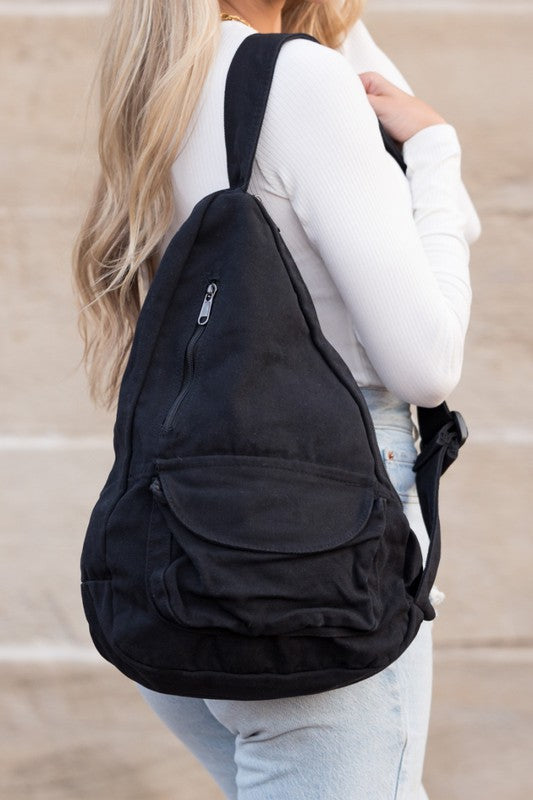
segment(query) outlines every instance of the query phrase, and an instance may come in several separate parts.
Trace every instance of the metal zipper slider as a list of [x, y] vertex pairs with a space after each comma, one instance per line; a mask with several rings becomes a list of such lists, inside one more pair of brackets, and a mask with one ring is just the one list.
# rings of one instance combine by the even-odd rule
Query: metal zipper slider
[[217, 285], [214, 283], [210, 283], [207, 288], [206, 293], [200, 312], [199, 316], [197, 321], [199, 325], [205, 325], [208, 320], [210, 315], [213, 298], [217, 290]]

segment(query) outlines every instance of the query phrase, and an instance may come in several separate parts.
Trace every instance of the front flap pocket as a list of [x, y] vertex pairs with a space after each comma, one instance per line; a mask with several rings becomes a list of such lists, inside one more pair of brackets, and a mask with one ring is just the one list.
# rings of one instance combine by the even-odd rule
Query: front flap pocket
[[328, 550], [348, 541], [364, 527], [373, 506], [374, 494], [368, 482], [335, 468], [290, 460], [249, 456], [199, 456], [158, 463], [165, 498], [174, 513], [188, 528], [209, 541], [237, 548], [285, 553], [306, 553]]
[[[151, 593], [161, 612], [182, 626], [224, 628], [249, 635], [305, 632], [315, 628], [322, 636], [335, 629], [370, 630], [376, 625], [373, 559], [384, 525], [384, 499], [376, 495], [372, 480], [338, 468], [282, 458], [220, 455], [175, 458], [157, 462], [158, 476], [151, 485], [161, 513], [152, 525], [164, 522], [172, 544], [158, 550], [165, 554], [166, 563], [157, 564], [149, 557]], [[151, 530], [150, 542], [155, 548], [163, 532]]]

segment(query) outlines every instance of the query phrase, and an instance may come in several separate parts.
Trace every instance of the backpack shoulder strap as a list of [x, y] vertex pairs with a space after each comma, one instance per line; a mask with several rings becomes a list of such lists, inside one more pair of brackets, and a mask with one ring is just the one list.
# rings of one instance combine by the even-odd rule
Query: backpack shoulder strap
[[247, 36], [237, 49], [229, 69], [226, 82], [224, 108], [224, 121], [229, 183], [231, 188], [242, 187], [245, 191], [250, 180], [255, 153], [265, 112], [278, 54], [283, 44], [291, 39], [302, 38], [319, 43], [317, 39], [307, 34], [256, 33]]
[[[316, 38], [304, 33], [290, 34], [264, 34], [256, 33], [246, 37], [236, 51], [227, 75], [224, 104], [224, 118], [228, 173], [230, 188], [241, 188], [246, 191], [250, 180], [256, 150], [278, 55], [283, 44], [290, 39], [303, 38], [319, 43]], [[435, 408], [417, 408], [421, 444], [421, 452], [414, 466], [417, 488], [422, 512], [430, 540], [426, 564], [420, 578], [415, 597], [425, 609], [425, 619], [431, 619], [436, 615], [427, 598], [435, 579], [440, 557], [440, 532], [438, 494], [440, 477], [456, 458], [459, 450], [466, 440], [468, 432], [462, 416], [457, 411], [451, 411], [445, 402]], [[385, 147], [405, 173], [406, 169], [401, 147], [385, 130], [380, 122], [380, 129]]]

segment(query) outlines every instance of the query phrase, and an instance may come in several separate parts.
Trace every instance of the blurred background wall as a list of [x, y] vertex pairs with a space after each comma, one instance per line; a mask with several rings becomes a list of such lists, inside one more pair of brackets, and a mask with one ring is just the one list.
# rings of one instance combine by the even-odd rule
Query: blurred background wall
[[[0, 792], [8, 799], [80, 800], [97, 797], [130, 800], [214, 800], [221, 796], [203, 770], [144, 705], [133, 684], [100, 659], [90, 642], [79, 599], [79, 553], [89, 514], [110, 467], [113, 415], [91, 407], [82, 368], [70, 274], [70, 250], [95, 174], [94, 113], [85, 111], [107, 4], [99, 2], [0, 2], [1, 123], [0, 127], [1, 355], [2, 379], [0, 430], [2, 556], [0, 566], [0, 665], [3, 738]], [[431, 800], [528, 800], [533, 794], [529, 761], [533, 715], [531, 676], [533, 662], [530, 498], [533, 461], [531, 305], [533, 301], [531, 262], [533, 198], [533, 122], [531, 97], [533, 2], [369, 0], [365, 19], [376, 40], [396, 62], [417, 93], [435, 105], [457, 129], [464, 149], [464, 176], [482, 219], [484, 235], [471, 254], [474, 302], [463, 381], [450, 402], [464, 412], [472, 433], [458, 465], [443, 479], [443, 550], [438, 585], [447, 594], [435, 625], [435, 685], [425, 781]]]

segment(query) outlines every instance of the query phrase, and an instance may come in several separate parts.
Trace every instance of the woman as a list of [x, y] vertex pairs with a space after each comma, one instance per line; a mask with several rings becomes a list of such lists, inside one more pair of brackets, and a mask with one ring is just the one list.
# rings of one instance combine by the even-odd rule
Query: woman
[[[75, 277], [85, 313], [81, 318], [93, 397], [114, 401], [143, 296], [168, 242], [202, 197], [228, 184], [223, 129], [224, 86], [228, 67], [239, 44], [253, 32], [299, 31], [313, 34], [325, 47], [304, 39], [290, 40], [280, 52], [248, 191], [259, 196], [278, 226], [310, 290], [323, 331], [347, 363], [363, 391], [373, 417], [383, 457], [425, 555], [429, 544], [414, 487], [415, 432], [409, 405], [434, 406], [444, 400], [459, 380], [471, 299], [468, 270], [469, 243], [479, 236], [479, 222], [460, 180], [460, 148], [454, 129], [433, 109], [368, 69], [380, 69], [398, 83], [404, 81], [358, 21], [361, 3], [294, 0], [134, 0], [115, 1], [102, 66], [101, 175], [90, 211], [78, 238], [74, 255]], [[146, 700], [213, 776], [228, 798], [243, 800], [423, 800], [422, 773], [431, 695], [433, 623], [425, 620], [410, 647], [388, 667], [367, 680], [329, 692], [277, 700], [249, 701], [206, 700], [161, 694], [139, 687]], [[376, 115], [403, 147], [408, 170], [405, 177], [381, 144]], [[433, 586], [432, 601], [438, 603], [443, 595]]]

